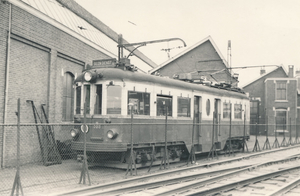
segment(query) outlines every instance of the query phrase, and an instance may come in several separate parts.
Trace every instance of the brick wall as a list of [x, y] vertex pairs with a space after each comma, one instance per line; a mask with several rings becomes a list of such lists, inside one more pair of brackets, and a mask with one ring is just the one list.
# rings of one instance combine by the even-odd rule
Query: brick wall
[[[221, 58], [214, 47], [210, 41], [206, 41], [197, 47], [176, 59], [158, 70], [160, 74], [164, 76], [168, 76], [172, 78], [174, 74], [189, 73], [197, 71], [214, 70], [222, 70], [226, 68]], [[226, 82], [230, 83], [230, 78], [228, 74], [227, 75], [224, 71], [219, 73], [214, 74], [213, 77], [219, 81]], [[215, 72], [214, 71], [210, 72], [203, 72], [204, 74]]]
[[[260, 98], [259, 107], [259, 115], [258, 124], [265, 124], [265, 114], [266, 116], [265, 110], [266, 106], [265, 105], [265, 94], [266, 96], [265, 87], [265, 80], [268, 78], [287, 78], [287, 76], [283, 69], [284, 68], [279, 68], [254, 81], [243, 88], [243, 90], [249, 94], [250, 99], [255, 99]], [[264, 133], [265, 129], [264, 127], [260, 126], [258, 132], [262, 134]]]
[[[80, 74], [85, 64], [91, 64], [94, 59], [111, 58], [106, 55], [60, 30], [28, 13], [15, 6], [12, 6], [12, 34], [10, 62], [7, 117], [7, 123], [17, 123], [17, 117], [15, 113], [17, 109], [17, 99], [21, 98], [21, 123], [35, 123], [31, 106], [26, 100], [33, 100], [40, 113], [40, 104], [48, 104], [47, 107], [49, 115], [49, 122], [58, 123], [62, 121], [63, 76], [66, 71], [71, 72], [73, 75]], [[6, 51], [9, 5], [1, 2], [0, 11], [0, 91], [0, 107], [4, 106], [4, 95]], [[39, 160], [39, 154], [40, 152], [35, 127], [21, 129], [22, 134], [27, 133], [22, 139], [21, 149], [27, 149], [22, 152], [22, 162], [26, 163]], [[16, 144], [16, 133], [14, 128], [10, 127], [5, 130], [5, 139], [6, 143], [5, 150], [5, 154], [0, 156], [5, 158], [4, 165], [9, 166], [15, 165]], [[63, 140], [69, 137], [69, 132], [64, 132], [59, 128], [55, 128], [57, 139]], [[0, 146], [1, 151], [3, 139], [2, 137], [3, 127], [1, 127]], [[3, 123], [3, 113], [2, 109], [0, 115], [1, 119], [0, 122]]]
[[[276, 114], [275, 116], [276, 109], [286, 109], [287, 111], [287, 124], [288, 126], [286, 130], [289, 131], [286, 135], [289, 135], [290, 129], [292, 131], [292, 135], [295, 136], [296, 126], [289, 126], [290, 124], [294, 125], [297, 124], [297, 80], [295, 79], [280, 80], [275, 78], [276, 79], [268, 79], [265, 84], [266, 91], [265, 102], [266, 112], [268, 116], [268, 123], [274, 125], [276, 124]], [[287, 100], [279, 100], [281, 101], [276, 100], [276, 82], [278, 82], [279, 81], [283, 81], [287, 82]], [[269, 133], [273, 135], [275, 130], [275, 126], [270, 126], [269, 129]]]

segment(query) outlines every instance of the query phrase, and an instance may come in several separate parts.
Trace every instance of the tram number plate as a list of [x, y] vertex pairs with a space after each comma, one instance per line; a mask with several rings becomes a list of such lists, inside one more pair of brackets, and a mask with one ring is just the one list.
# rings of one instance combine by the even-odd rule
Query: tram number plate
[[94, 127], [92, 128], [97, 129], [101, 129], [102, 125], [96, 125], [98, 124], [92, 126]]

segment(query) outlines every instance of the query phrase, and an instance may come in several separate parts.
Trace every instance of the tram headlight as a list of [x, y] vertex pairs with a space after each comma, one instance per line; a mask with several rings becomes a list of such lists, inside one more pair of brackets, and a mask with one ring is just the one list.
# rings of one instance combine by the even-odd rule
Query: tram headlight
[[84, 73], [84, 80], [88, 82], [92, 80], [93, 77], [91, 72], [88, 71]]
[[79, 133], [79, 130], [77, 129], [71, 129], [70, 133], [73, 138], [77, 137]]
[[118, 135], [118, 134], [115, 130], [111, 129], [107, 131], [107, 137], [110, 139], [115, 139]]

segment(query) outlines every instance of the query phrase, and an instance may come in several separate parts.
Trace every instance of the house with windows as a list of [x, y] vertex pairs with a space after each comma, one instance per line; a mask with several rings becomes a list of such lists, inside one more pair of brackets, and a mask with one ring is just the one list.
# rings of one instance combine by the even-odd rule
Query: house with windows
[[[244, 86], [243, 89], [245, 92], [249, 93], [250, 101], [250, 133], [254, 135], [255, 133], [263, 135], [268, 131], [268, 135], [275, 135], [275, 133], [281, 134], [286, 133], [290, 133], [295, 136], [296, 132], [296, 124], [299, 124], [299, 118], [297, 106], [297, 98], [299, 97], [298, 84], [298, 79], [294, 75], [294, 66], [290, 65], [288, 72], [281, 66], [273, 70], [268, 73], [262, 72], [260, 77], [249, 83]], [[269, 126], [265, 126], [266, 123]]]

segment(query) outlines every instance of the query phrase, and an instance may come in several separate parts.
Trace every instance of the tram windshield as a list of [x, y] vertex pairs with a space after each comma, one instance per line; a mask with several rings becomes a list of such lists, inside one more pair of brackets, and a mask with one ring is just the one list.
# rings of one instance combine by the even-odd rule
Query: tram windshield
[[102, 114], [102, 84], [98, 85], [96, 85], [96, 90], [95, 94], [96, 96], [94, 108], [94, 114]]
[[107, 89], [107, 114], [121, 114], [121, 90], [122, 90], [121, 86], [108, 86]]

